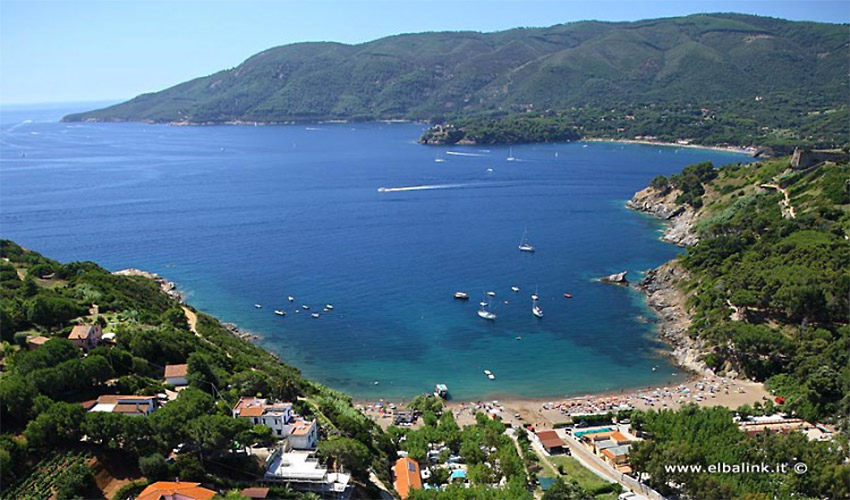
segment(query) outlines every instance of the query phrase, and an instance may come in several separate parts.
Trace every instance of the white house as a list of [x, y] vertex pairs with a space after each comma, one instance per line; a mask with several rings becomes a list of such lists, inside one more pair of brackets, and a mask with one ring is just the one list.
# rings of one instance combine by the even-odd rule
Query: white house
[[188, 364], [183, 364], [169, 365], [171, 364], [165, 366], [165, 372], [164, 376], [166, 383], [175, 386], [184, 386], [188, 385], [188, 381], [187, 377], [188, 373]]
[[315, 420], [307, 421], [300, 418], [292, 423], [288, 439], [290, 445], [293, 449], [300, 450], [311, 450], [316, 448], [318, 443], [318, 426]]
[[232, 414], [234, 418], [245, 418], [250, 419], [253, 424], [260, 424], [265, 425], [271, 428], [276, 436], [281, 437], [288, 435], [289, 431], [289, 423], [292, 418], [292, 403], [269, 403], [267, 399], [259, 398], [252, 398], [242, 397], [232, 409]]
[[101, 412], [120, 413], [131, 416], [146, 416], [153, 412], [157, 407], [156, 396], [118, 395], [101, 395], [97, 400], [84, 403], [84, 407], [90, 412]]

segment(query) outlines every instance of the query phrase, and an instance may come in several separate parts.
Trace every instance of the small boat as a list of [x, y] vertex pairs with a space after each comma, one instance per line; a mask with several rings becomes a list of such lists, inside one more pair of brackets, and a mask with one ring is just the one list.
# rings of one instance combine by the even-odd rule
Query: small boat
[[319, 318], [320, 316], [320, 314], [316, 312], [315, 312], [310, 315], [314, 318]]
[[258, 309], [262, 308], [262, 305], [260, 304], [254, 304], [254, 306], [257, 310]]
[[532, 312], [535, 317], [542, 318], [543, 316], [543, 312], [541, 307], [534, 301], [532, 308]]
[[460, 291], [454, 293], [454, 298], [460, 300], [469, 300], [469, 294], [465, 292]]
[[286, 314], [286, 312], [282, 310], [276, 310], [273, 312], [277, 315], [281, 316], [285, 316]]
[[483, 301], [481, 303], [481, 309], [477, 313], [481, 318], [489, 321], [493, 321], [497, 318], [496, 314], [486, 309], [487, 303]]
[[301, 313], [300, 312], [300, 310], [296, 309], [294, 312], [297, 314]]
[[520, 341], [518, 340], [522, 340], [522, 337], [521, 336], [517, 336], [516, 335], [515, 340]]
[[326, 307], [322, 309], [323, 310], [321, 311], [326, 313], [330, 311], [327, 307]]
[[490, 380], [494, 380], [495, 379], [495, 375], [491, 373], [491, 374], [488, 375], [488, 377]]
[[572, 294], [568, 293], [564, 293], [564, 297], [570, 299], [568, 298], [572, 298]]
[[492, 297], [496, 295], [497, 294], [493, 291], [489, 291], [488, 290], [487, 295]]
[[518, 247], [520, 251], [532, 253], [536, 250], [534, 246], [527, 242], [527, 229], [523, 234], [521, 241]]
[[448, 389], [447, 385], [443, 384], [436, 384], [435, 386], [434, 395], [441, 398], [446, 399], [448, 398]]
[[484, 370], [484, 374], [490, 376], [492, 372], [490, 370], [486, 369]]
[[436, 158], [434, 161], [438, 163], [442, 163], [446, 161], [445, 159], [441, 158]]
[[515, 293], [520, 291], [520, 288], [516, 286], [512, 286], [511, 289]]
[[492, 173], [493, 171], [493, 169], [491, 168], [487, 168], [486, 171]]
[[539, 297], [536, 293], [531, 295], [532, 300], [536, 301], [537, 299], [538, 301]]
[[308, 305], [302, 305], [302, 307], [301, 305], [302, 309], [307, 310], [310, 308]]
[[507, 161], [515, 161], [516, 159], [517, 158], [513, 157], [512, 151], [512, 147], [509, 147], [509, 154], [507, 158]]
[[295, 299], [296, 298], [292, 296], [288, 296], [288, 300], [289, 302], [293, 302]]
[[331, 304], [327, 304], [326, 303], [325, 308], [329, 310], [333, 310], [334, 308], [335, 307]]

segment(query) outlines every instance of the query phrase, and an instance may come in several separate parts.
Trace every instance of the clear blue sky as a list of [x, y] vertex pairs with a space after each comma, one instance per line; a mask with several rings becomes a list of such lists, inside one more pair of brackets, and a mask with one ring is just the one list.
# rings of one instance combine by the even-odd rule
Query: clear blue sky
[[452, 0], [377, 0], [371, 1], [273, 0], [147, 0], [0, 0], [0, 103], [71, 102], [93, 100], [121, 100], [237, 65], [252, 54], [273, 46], [302, 41], [332, 41], [358, 43], [397, 33], [446, 30], [495, 31], [520, 26], [544, 26], [587, 19], [623, 21], [706, 12], [740, 12], [792, 19], [840, 23], [850, 22], [850, 1], [788, 0], [722, 1], [677, 0], [648, 1]]

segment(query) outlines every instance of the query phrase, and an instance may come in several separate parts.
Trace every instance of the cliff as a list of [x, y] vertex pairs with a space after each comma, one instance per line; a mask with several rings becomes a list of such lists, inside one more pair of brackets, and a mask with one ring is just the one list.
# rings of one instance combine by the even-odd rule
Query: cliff
[[698, 242], [698, 237], [694, 230], [695, 223], [698, 211], [689, 205], [675, 202], [677, 198], [682, 192], [678, 189], [665, 188], [661, 189], [650, 186], [638, 192], [626, 204], [628, 208], [649, 214], [658, 218], [668, 221], [662, 237], [663, 241], [682, 246], [692, 246]]

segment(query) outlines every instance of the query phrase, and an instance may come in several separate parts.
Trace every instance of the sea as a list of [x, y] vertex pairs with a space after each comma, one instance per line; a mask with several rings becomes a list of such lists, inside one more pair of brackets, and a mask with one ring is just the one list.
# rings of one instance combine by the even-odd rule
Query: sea
[[[663, 222], [625, 208], [624, 203], [659, 174], [670, 175], [696, 162], [711, 161], [716, 165], [751, 161], [746, 155], [702, 149], [600, 142], [487, 146], [423, 146], [415, 142], [426, 126], [412, 123], [329, 124], [264, 126], [177, 126], [130, 123], [61, 123], [61, 115], [94, 107], [90, 104], [0, 107], [0, 235], [60, 261], [93, 260], [111, 271], [133, 267], [157, 273], [176, 283], [195, 307], [259, 336], [258, 343], [310, 377], [362, 400], [405, 400], [446, 383], [453, 399], [552, 398], [679, 383], [685, 379], [655, 335], [656, 319], [638, 291], [599, 282], [597, 277], [627, 270], [631, 282], [682, 251], [659, 240]], [[477, 316], [481, 301], [498, 317], [491, 322]], [[531, 313], [534, 292], [545, 315], [539, 319]], [[517, 249], [524, 236], [537, 250], [532, 254]], [[470, 294], [468, 302], [452, 298], [458, 290]]]

